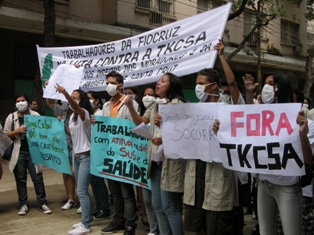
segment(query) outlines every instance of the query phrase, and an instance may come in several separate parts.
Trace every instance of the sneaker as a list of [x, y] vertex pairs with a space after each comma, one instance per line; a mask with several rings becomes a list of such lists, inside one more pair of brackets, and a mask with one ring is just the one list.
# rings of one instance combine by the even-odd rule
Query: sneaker
[[94, 209], [92, 212], [92, 214], [93, 216], [99, 213], [101, 211], [98, 209]]
[[95, 214], [94, 213], [93, 220], [97, 221], [107, 219], [111, 218], [110, 217], [110, 212], [106, 212], [102, 210], [100, 210], [99, 213]]
[[82, 213], [81, 208], [80, 206], [77, 210], [77, 214], [81, 214]]
[[[81, 226], [82, 223], [81, 222], [79, 223], [73, 224], [72, 226], [74, 229], [80, 226]], [[90, 222], [90, 226], [93, 226], [94, 225], [94, 221], [92, 219]]]
[[128, 226], [127, 227], [126, 225], [125, 230], [123, 234], [124, 235], [135, 235], [135, 228]]
[[79, 223], [77, 227], [74, 229], [67, 232], [71, 235], [83, 235], [88, 234], [92, 231], [90, 229], [85, 227], [82, 223]]
[[69, 200], [68, 200], [66, 204], [61, 207], [62, 210], [69, 210], [70, 209], [75, 205], [75, 201]]
[[149, 235], [154, 235], [156, 234], [149, 232], [151, 233], [146, 234]]
[[26, 215], [28, 212], [28, 206], [27, 205], [23, 205], [18, 212], [19, 215]]
[[40, 208], [43, 212], [45, 214], [51, 214], [52, 212], [50, 208], [46, 205], [42, 205]]
[[101, 234], [109, 234], [113, 233], [122, 232], [125, 230], [125, 226], [121, 224], [119, 224], [117, 220], [114, 219], [107, 227], [101, 230]]

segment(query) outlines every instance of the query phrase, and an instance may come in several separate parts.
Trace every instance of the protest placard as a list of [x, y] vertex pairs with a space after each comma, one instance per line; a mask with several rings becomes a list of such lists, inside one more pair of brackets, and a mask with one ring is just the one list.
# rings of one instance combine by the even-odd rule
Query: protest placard
[[290, 104], [252, 105], [229, 105], [219, 109], [218, 114], [218, 119], [220, 123], [220, 127], [218, 133], [218, 139], [220, 143], [221, 155], [224, 167], [238, 171], [256, 173], [289, 176], [298, 176], [306, 174], [303, 161], [303, 156], [299, 134], [299, 125], [295, 122], [300, 108], [300, 104], [294, 103]]
[[83, 74], [83, 67], [76, 68], [74, 65], [63, 64], [59, 66], [58, 66], [55, 71], [50, 78], [47, 86], [44, 90], [44, 92], [43, 97], [53, 99], [67, 101], [67, 100], [64, 96], [64, 95], [56, 91], [55, 85], [57, 84], [64, 87], [69, 94], [71, 94], [74, 90], [79, 88], [80, 86], [81, 78]]
[[38, 56], [42, 77], [49, 77], [60, 64], [69, 64], [73, 65], [77, 63], [84, 67], [84, 74], [82, 77], [81, 88], [87, 90], [104, 90], [106, 80], [105, 75], [114, 70], [120, 73], [125, 77], [124, 86], [129, 87], [156, 82], [163, 73], [170, 72], [180, 76], [196, 72], [207, 67], [213, 67], [217, 54], [214, 47], [218, 40], [222, 38], [231, 6], [230, 2], [222, 6], [208, 11], [152, 30], [139, 35], [118, 41], [86, 46], [42, 48], [37, 46]]
[[142, 137], [130, 131], [130, 129], [135, 127], [134, 123], [126, 119], [122, 119], [100, 116], [95, 116], [97, 122], [92, 127], [91, 150], [91, 174], [109, 179], [132, 184], [146, 188], [150, 188], [150, 181], [147, 177], [148, 161], [147, 157], [148, 141], [145, 137]]
[[53, 169], [59, 172], [68, 174], [72, 174], [69, 161], [67, 145], [64, 127], [64, 120], [59, 120], [53, 117], [40, 116], [30, 115], [24, 115], [24, 124], [27, 128], [26, 134], [30, 152], [31, 157], [33, 162], [37, 164], [41, 164]]
[[219, 144], [217, 140], [217, 136], [212, 131], [213, 124], [217, 116], [217, 109], [224, 103], [184, 103], [186, 104], [159, 105], [159, 113], [162, 118], [161, 130], [165, 157], [175, 159], [181, 158], [186, 159], [199, 159], [206, 162], [221, 162]]

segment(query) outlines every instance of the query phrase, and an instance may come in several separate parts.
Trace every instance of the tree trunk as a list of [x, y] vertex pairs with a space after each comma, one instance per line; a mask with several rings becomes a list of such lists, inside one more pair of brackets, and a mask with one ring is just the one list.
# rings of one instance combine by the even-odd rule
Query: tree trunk
[[[53, 47], [56, 45], [55, 38], [55, 23], [56, 19], [55, 10], [54, 0], [45, 0], [43, 1], [44, 13], [44, 46], [47, 47]], [[39, 71], [37, 71], [34, 79], [34, 83], [33, 94], [32, 99], [36, 100], [38, 104], [38, 111], [40, 114], [44, 114], [45, 106], [45, 101], [43, 98], [42, 80]]]
[[313, 46], [307, 49], [306, 60], [305, 73], [306, 71], [305, 81], [305, 85], [304, 92], [305, 96], [309, 97], [310, 95], [311, 88], [314, 81], [314, 79], [312, 75], [312, 63], [314, 55], [314, 48]]

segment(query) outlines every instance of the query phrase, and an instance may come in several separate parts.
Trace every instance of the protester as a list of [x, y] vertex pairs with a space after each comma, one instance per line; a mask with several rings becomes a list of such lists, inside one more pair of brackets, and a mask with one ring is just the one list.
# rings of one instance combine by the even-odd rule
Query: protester
[[[150, 235], [159, 235], [159, 230], [158, 225], [157, 218], [156, 214], [152, 205], [152, 191], [145, 188], [142, 188], [143, 199], [142, 212], [146, 210], [146, 213], [142, 215], [144, 222], [144, 216], [146, 215], [148, 219], [149, 225], [149, 229], [150, 233], [147, 234]], [[156, 99], [155, 96], [156, 96], [155, 91], [156, 86], [153, 84], [147, 84], [142, 90], [139, 97], [140, 101], [139, 106], [140, 112], [140, 116], [143, 116], [146, 110], [154, 104]], [[146, 232], [145, 228], [144, 229]]]
[[38, 105], [36, 100], [31, 100], [29, 107], [30, 109], [34, 111], [38, 111]]
[[[51, 99], [47, 98], [46, 103], [50, 109], [54, 111], [54, 116], [64, 120], [66, 138], [68, 151], [68, 159], [71, 167], [72, 165], [72, 148], [73, 148], [70, 131], [69, 128], [69, 124], [70, 118], [73, 112], [69, 107], [67, 102], [63, 102], [61, 106], [57, 104], [56, 100]], [[67, 195], [66, 203], [60, 208], [63, 210], [68, 210], [72, 208], [76, 205], [75, 198], [75, 187], [76, 185], [74, 171], [71, 175], [63, 173], [63, 180], [65, 187]]]
[[77, 181], [77, 195], [78, 195], [81, 207], [82, 217], [81, 222], [73, 225], [74, 229], [69, 231], [69, 234], [74, 235], [82, 235], [90, 233], [91, 218], [92, 218], [90, 213], [91, 209], [91, 205], [89, 196], [88, 191], [88, 187], [90, 180], [90, 159], [91, 137], [91, 128], [90, 115], [93, 114], [92, 108], [89, 100], [85, 92], [81, 90], [74, 90], [70, 96], [65, 89], [65, 88], [56, 84], [55, 87], [57, 92], [62, 93], [68, 101], [70, 107], [73, 111], [69, 121], [69, 127], [73, 144], [74, 160], [74, 167], [75, 177]]
[[125, 94], [132, 97], [132, 99], [136, 101], [138, 103], [140, 103], [139, 94], [140, 96], [140, 89], [137, 87], [127, 87], [129, 88], [125, 88], [124, 91]]
[[[137, 216], [136, 211], [136, 203], [133, 185], [127, 183], [111, 180], [108, 179], [109, 188], [113, 196], [114, 210], [114, 214], [112, 222], [108, 226], [101, 230], [101, 234], [108, 234], [125, 230], [124, 231], [124, 235], [134, 235], [137, 226], [135, 221]], [[116, 72], [112, 72], [106, 75], [106, 90], [112, 98], [107, 102], [103, 106], [102, 115], [115, 118], [120, 118], [132, 120], [130, 113], [125, 104], [127, 97], [126, 95], [122, 94], [123, 84], [123, 76]], [[130, 105], [136, 109], [138, 108], [138, 104], [132, 99]]]
[[[14, 145], [9, 164], [10, 171], [14, 173], [16, 183], [16, 187], [18, 194], [18, 198], [20, 206], [20, 210], [18, 212], [19, 215], [26, 215], [29, 210], [29, 205], [27, 191], [27, 171], [28, 171], [33, 182], [37, 198], [37, 201], [41, 210], [46, 214], [51, 214], [52, 212], [47, 205], [45, 188], [43, 180], [43, 176], [41, 166], [33, 163], [30, 153], [26, 134], [27, 128], [24, 124], [24, 115], [35, 115], [39, 116], [38, 113], [28, 108], [28, 104], [29, 98], [25, 93], [18, 93], [15, 97], [15, 102], [17, 110], [13, 114], [9, 114], [5, 122], [4, 131], [8, 136], [9, 138], [14, 139]], [[12, 128], [12, 122], [14, 123], [13, 126], [13, 131]]]
[[[300, 177], [259, 174], [258, 177], [258, 196], [257, 200], [258, 208], [258, 215], [260, 226], [260, 233], [263, 235], [276, 234], [276, 224], [277, 212], [279, 209], [280, 216], [282, 221], [283, 229], [285, 235], [300, 234], [302, 233], [302, 192], [300, 184]], [[262, 90], [262, 99], [265, 104], [278, 103], [290, 103], [294, 102], [293, 92], [291, 82], [287, 74], [280, 72], [275, 72], [271, 73], [265, 73], [264, 78], [265, 84]], [[305, 163], [310, 163], [312, 158], [312, 153], [306, 133], [307, 127], [307, 120], [304, 116], [303, 111], [298, 114], [297, 122], [300, 126], [299, 130], [303, 154]], [[214, 126], [215, 131], [219, 125], [217, 121]], [[248, 103], [254, 103], [251, 99]], [[247, 93], [251, 90], [248, 88]]]
[[[91, 183], [93, 193], [95, 200], [95, 208], [92, 212], [93, 218], [94, 221], [110, 218], [109, 197], [107, 187], [105, 183], [105, 179], [103, 177], [99, 177], [91, 174], [90, 185]], [[98, 93], [91, 91], [90, 91], [86, 93], [88, 97], [91, 105], [93, 109], [94, 115], [101, 116], [102, 114], [102, 109], [103, 103]]]
[[[195, 232], [196, 235], [215, 234], [234, 234], [233, 208], [238, 205], [238, 197], [237, 178], [234, 171], [225, 169], [222, 164], [213, 162], [207, 163], [200, 160], [187, 160], [185, 179], [184, 198], [184, 202], [186, 205], [184, 225], [185, 230]], [[220, 76], [218, 72], [212, 69], [203, 69], [197, 74], [195, 92], [200, 102], [223, 102], [228, 104], [232, 103], [237, 104], [244, 104], [244, 100], [239, 91], [234, 76], [225, 59], [223, 53], [224, 46], [220, 40], [215, 46], [224, 71], [227, 82], [222, 85], [219, 93], [220, 80]], [[215, 193], [212, 191], [215, 187]], [[243, 218], [243, 208], [242, 211]]]
[[136, 112], [131, 103], [131, 98], [125, 102], [129, 109], [135, 124], [138, 125], [143, 122], [146, 124], [150, 123], [150, 130], [154, 136], [149, 143], [148, 155], [149, 165], [148, 176], [151, 180], [152, 198], [153, 206], [157, 216], [159, 229], [161, 234], [173, 234], [180, 235], [184, 234], [182, 217], [176, 205], [176, 203], [182, 195], [184, 185], [185, 159], [169, 159], [161, 153], [158, 152], [158, 148], [162, 143], [161, 133], [159, 128], [160, 118], [158, 114], [155, 121], [155, 115], [157, 112], [158, 104], [176, 104], [185, 102], [181, 80], [175, 75], [171, 73], [164, 73], [156, 84], [156, 94], [161, 97], [156, 99], [156, 103], [151, 106], [147, 109], [142, 117]]

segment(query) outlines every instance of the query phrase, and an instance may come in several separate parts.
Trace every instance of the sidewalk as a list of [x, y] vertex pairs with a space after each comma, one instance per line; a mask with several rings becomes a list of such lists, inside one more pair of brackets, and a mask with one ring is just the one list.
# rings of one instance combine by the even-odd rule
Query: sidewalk
[[[48, 205], [53, 212], [52, 214], [48, 215], [43, 214], [38, 208], [33, 185], [30, 178], [28, 178], [28, 192], [30, 212], [25, 216], [19, 216], [17, 213], [19, 209], [18, 201], [14, 177], [8, 170], [8, 162], [0, 160], [3, 165], [4, 174], [0, 183], [0, 220], [1, 222], [0, 235], [13, 235], [17, 234], [22, 235], [29, 235], [33, 234], [40, 235], [57, 235], [68, 234], [67, 232], [72, 229], [72, 224], [80, 222], [81, 215], [76, 214], [76, 208], [65, 211], [61, 211], [62, 204], [57, 201], [65, 196], [65, 191], [62, 178], [62, 174], [48, 168], [44, 168], [43, 171], [44, 179], [46, 190]], [[95, 225], [91, 227], [91, 234], [100, 234], [100, 230], [108, 225], [112, 221], [110, 220], [95, 221]], [[251, 215], [245, 216], [246, 225], [244, 229], [244, 235], [250, 235], [253, 227], [255, 226], [256, 222]], [[143, 229], [144, 227], [140, 221], [140, 215], [137, 223], [138, 227], [136, 231], [136, 235], [148, 235]], [[194, 233], [186, 232], [185, 235], [194, 235]], [[93, 202], [92, 192], [90, 188], [90, 193], [92, 201]], [[113, 209], [111, 205], [111, 213]]]

